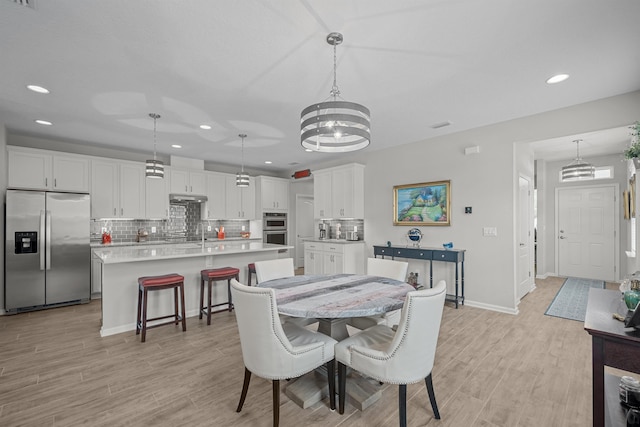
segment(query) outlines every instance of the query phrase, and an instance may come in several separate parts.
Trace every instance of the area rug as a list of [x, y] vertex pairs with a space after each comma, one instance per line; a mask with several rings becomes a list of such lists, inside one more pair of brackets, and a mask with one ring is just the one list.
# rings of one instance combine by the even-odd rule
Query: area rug
[[604, 281], [598, 280], [568, 277], [565, 281], [546, 311], [546, 315], [580, 321], [584, 321], [586, 312], [589, 290], [591, 288], [604, 289], [605, 285]]

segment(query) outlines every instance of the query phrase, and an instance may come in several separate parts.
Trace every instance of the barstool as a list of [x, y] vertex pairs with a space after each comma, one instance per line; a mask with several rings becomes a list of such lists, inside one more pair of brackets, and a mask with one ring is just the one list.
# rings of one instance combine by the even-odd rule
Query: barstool
[[[211, 308], [223, 305], [227, 305], [228, 309], [217, 310], [212, 313], [215, 313], [227, 310], [232, 312], [233, 306], [230, 288], [230, 280], [233, 279], [239, 280], [239, 269], [231, 267], [225, 267], [221, 268], [201, 270], [200, 306], [199, 319], [202, 319], [203, 314], [206, 314], [207, 318], [207, 325], [211, 325]], [[227, 280], [228, 288], [227, 287], [228, 301], [221, 303], [212, 305], [212, 281]], [[206, 307], [204, 304], [204, 282], [207, 281], [207, 294], [208, 298]]]
[[[186, 331], [185, 299], [184, 296], [184, 277], [177, 274], [169, 274], [160, 276], [147, 276], [138, 278], [138, 304], [136, 328], [136, 336], [142, 332], [141, 338], [141, 342], [145, 342], [147, 329], [153, 328], [174, 323], [177, 325], [181, 320], [182, 324], [182, 330]], [[174, 314], [147, 319], [147, 310], [148, 292], [151, 291], [163, 290], [164, 289], [174, 289]], [[173, 320], [149, 326], [147, 326], [147, 322], [164, 319], [173, 318]], [[178, 305], [178, 291], [180, 291], [181, 314], [179, 314]]]
[[[256, 273], [255, 264], [253, 263], [249, 263], [248, 266], [248, 286], [251, 286], [252, 273], [254, 276]], [[256, 285], [257, 283], [257, 276], [256, 278]]]

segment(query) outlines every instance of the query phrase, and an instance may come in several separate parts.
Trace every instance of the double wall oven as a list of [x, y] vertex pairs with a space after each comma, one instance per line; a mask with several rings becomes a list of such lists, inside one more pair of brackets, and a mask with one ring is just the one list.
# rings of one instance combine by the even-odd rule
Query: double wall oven
[[267, 243], [285, 245], [287, 244], [287, 213], [281, 213], [265, 212], [263, 215], [263, 242]]

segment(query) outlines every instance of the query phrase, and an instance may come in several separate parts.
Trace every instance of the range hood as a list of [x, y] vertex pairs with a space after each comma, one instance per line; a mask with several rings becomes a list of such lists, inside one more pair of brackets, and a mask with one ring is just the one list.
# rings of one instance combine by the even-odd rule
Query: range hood
[[171, 203], [198, 203], [207, 202], [208, 198], [202, 195], [195, 195], [175, 194], [170, 194], [169, 197]]

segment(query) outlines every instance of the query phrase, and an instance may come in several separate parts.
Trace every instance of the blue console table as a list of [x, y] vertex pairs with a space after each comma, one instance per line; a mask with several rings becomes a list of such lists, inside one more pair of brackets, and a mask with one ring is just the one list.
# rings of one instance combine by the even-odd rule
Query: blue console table
[[[431, 288], [433, 285], [433, 261], [451, 262], [455, 263], [455, 295], [447, 294], [447, 301], [454, 302], [457, 309], [459, 303], [464, 305], [464, 264], [465, 250], [461, 249], [452, 249], [448, 250], [433, 248], [423, 248], [384, 246], [374, 246], [374, 256], [397, 258], [415, 259], [429, 261], [430, 276], [429, 283]], [[460, 280], [458, 266], [460, 263]], [[459, 290], [459, 283], [460, 285], [460, 293]]]

